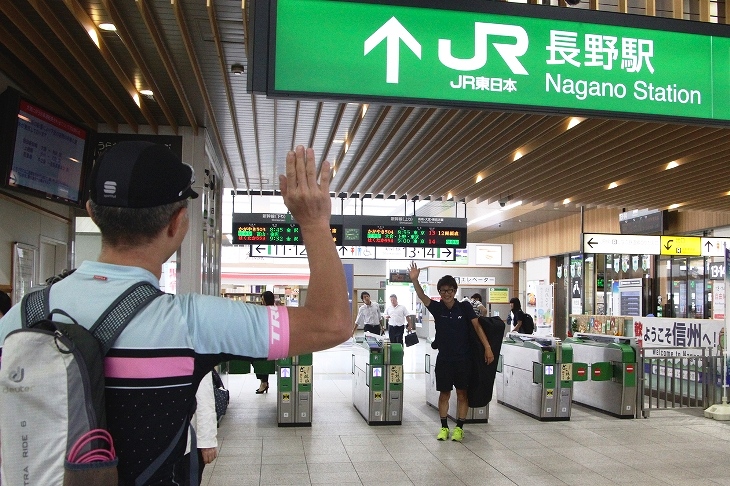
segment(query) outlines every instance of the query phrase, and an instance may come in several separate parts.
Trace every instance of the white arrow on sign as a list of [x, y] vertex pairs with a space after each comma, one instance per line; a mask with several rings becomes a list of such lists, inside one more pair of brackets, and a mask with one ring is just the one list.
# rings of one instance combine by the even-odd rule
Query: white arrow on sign
[[364, 46], [364, 55], [368, 54], [378, 45], [384, 40], [386, 41], [386, 83], [397, 84], [399, 81], [399, 52], [400, 40], [421, 60], [421, 45], [416, 40], [395, 17], [392, 17], [365, 41]]

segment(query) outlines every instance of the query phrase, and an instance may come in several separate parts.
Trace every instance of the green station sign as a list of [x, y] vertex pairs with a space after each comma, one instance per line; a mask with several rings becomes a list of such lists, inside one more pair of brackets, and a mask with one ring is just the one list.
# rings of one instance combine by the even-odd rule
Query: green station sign
[[730, 26], [628, 15], [491, 2], [364, 2], [317, 0], [271, 0], [267, 93], [272, 96], [292, 96], [507, 109], [532, 112], [592, 114], [605, 114], [644, 119], [693, 119], [725, 126], [730, 119]]

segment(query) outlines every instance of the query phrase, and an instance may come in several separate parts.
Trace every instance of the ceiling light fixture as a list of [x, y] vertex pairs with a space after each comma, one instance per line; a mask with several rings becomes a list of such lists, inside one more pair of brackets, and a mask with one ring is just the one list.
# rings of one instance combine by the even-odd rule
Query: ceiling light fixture
[[152, 90], [148, 89], [142, 89], [138, 91], [141, 95], [149, 97], [153, 97], [154, 94]]
[[583, 121], [585, 120], [585, 118], [575, 117], [571, 117], [569, 121], [567, 129], [571, 129], [579, 124]]
[[100, 44], [98, 36], [96, 29], [90, 28], [87, 32], [90, 37], [94, 43], [97, 47], [98, 48], [100, 48]]
[[678, 166], [679, 164], [676, 162], [678, 161], [672, 161], [668, 163], [665, 170], [669, 170], [674, 168]]
[[483, 179], [481, 175], [477, 175], [476, 179], [476, 183], [478, 183], [482, 181]]
[[613, 182], [609, 184], [608, 189], [612, 189], [617, 187], [618, 186], [617, 182]]
[[681, 205], [676, 203], [671, 205], [667, 208], [670, 209], [678, 209], [676, 208], [681, 207], [679, 206]]
[[235, 75], [239, 76], [245, 73], [245, 68], [242, 64], [238, 63], [235, 63], [231, 65], [231, 72]]
[[522, 152], [518, 151], [514, 154], [513, 162], [519, 159], [523, 156]]
[[103, 22], [105, 23], [99, 23], [98, 28], [104, 31], [112, 32], [116, 32], [117, 28], [116, 27], [113, 23], [107, 22]]
[[468, 221], [467, 226], [474, 224], [490, 217], [498, 215], [501, 212], [498, 210], [496, 210], [481, 216]]
[[563, 204], [566, 205], [570, 203], [572, 201], [568, 198], [566, 198], [563, 200]]

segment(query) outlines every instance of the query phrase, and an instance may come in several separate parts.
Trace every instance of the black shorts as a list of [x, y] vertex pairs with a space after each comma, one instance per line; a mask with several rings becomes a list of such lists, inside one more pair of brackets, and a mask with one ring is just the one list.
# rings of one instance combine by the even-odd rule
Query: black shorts
[[468, 386], [470, 370], [470, 363], [468, 360], [458, 361], [443, 361], [438, 359], [435, 367], [436, 383], [436, 389], [441, 392], [449, 392], [454, 388], [458, 390], [466, 390]]

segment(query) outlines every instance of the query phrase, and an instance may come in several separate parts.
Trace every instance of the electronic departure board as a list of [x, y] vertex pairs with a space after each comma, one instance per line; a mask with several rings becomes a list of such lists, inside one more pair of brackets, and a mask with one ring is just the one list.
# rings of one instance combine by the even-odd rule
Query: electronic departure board
[[[232, 225], [232, 244], [240, 244], [298, 245], [304, 245], [299, 225], [292, 221], [290, 216], [269, 214], [234, 214]], [[337, 246], [342, 244], [342, 224], [330, 224], [333, 240]]]
[[382, 226], [364, 225], [362, 229], [362, 246], [417, 247], [452, 248], [466, 248], [466, 228], [440, 227], [414, 226], [403, 225], [395, 226]]
[[[467, 240], [466, 219], [453, 218], [397, 216], [333, 215], [330, 225], [334, 243], [339, 246], [402, 247], [435, 248], [466, 248]], [[232, 222], [234, 244], [303, 245], [300, 228], [289, 214], [234, 214]]]

